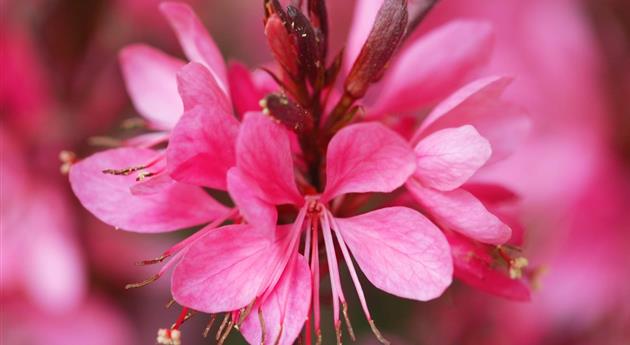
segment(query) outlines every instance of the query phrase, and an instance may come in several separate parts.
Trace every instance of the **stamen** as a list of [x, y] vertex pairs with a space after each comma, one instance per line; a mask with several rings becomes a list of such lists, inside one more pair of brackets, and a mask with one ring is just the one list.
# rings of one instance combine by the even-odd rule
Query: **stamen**
[[226, 313], [224, 318], [220, 326], [215, 338], [217, 341], [221, 338], [221, 334], [223, 331], [223, 330], [228, 322], [230, 315], [229, 313]]
[[345, 323], [351, 339], [353, 340], [351, 341], [356, 341], [356, 337], [355, 336], [354, 331], [349, 318], [348, 313], [347, 303], [343, 302], [345, 303], [342, 303], [342, 314], [344, 317]]
[[176, 330], [187, 320], [192, 316], [192, 312], [189, 312], [189, 308], [185, 307], [184, 307], [175, 323], [172, 325], [171, 329]]
[[337, 345], [342, 345], [342, 332], [341, 325], [340, 323], [336, 323], [335, 326], [336, 339]]
[[115, 148], [121, 146], [123, 142], [120, 140], [112, 137], [102, 136], [95, 136], [88, 138], [88, 144], [92, 146], [97, 146], [109, 148]]
[[155, 175], [157, 174], [153, 172], [143, 171], [142, 171], [137, 175], [136, 180], [138, 182], [143, 181], [147, 178]]
[[321, 345], [322, 343], [322, 334], [320, 329], [317, 329], [316, 334], [316, 345]]
[[242, 308], [238, 322], [237, 322], [235, 327], [238, 329], [247, 317], [250, 314], [254, 304], [255, 304], [255, 300], [253, 300], [246, 308]]
[[284, 326], [282, 322], [280, 325], [280, 329], [278, 335], [275, 340], [274, 345], [278, 345], [280, 342], [281, 338], [283, 334]]
[[260, 345], [264, 345], [266, 336], [266, 328], [262, 310], [263, 309], [259, 307], [258, 310], [258, 317], [261, 328], [261, 341]]
[[318, 222], [318, 218], [314, 218], [311, 225], [312, 239], [311, 244], [312, 248], [311, 253], [311, 261], [312, 283], [313, 287], [312, 298], [314, 325], [317, 340], [316, 345], [321, 344], [320, 313], [320, 302], [319, 295], [320, 279], [319, 272], [318, 229], [319, 227]]
[[523, 274], [522, 269], [528, 266], [528, 260], [524, 257], [519, 257], [512, 259], [510, 262], [509, 274], [511, 279], [518, 279], [522, 278]]
[[321, 214], [322, 226], [322, 231], [324, 239], [330, 276], [331, 285], [333, 297], [333, 316], [335, 325], [339, 324], [339, 302], [345, 303], [345, 299], [341, 287], [338, 268], [332, 236], [328, 219], [325, 213]]
[[214, 314], [212, 315], [211, 315], [208, 323], [204, 330], [203, 335], [204, 338], [208, 338], [207, 337], [216, 319], [216, 315]]
[[133, 172], [147, 168], [144, 166], [137, 166], [133, 167], [130, 167], [122, 169], [105, 169], [101, 171], [106, 174], [119, 175], [127, 176]]
[[160, 278], [160, 274], [156, 274], [148, 279], [138, 283], [131, 283], [126, 285], [125, 288], [126, 289], [133, 289], [143, 287], [150, 284], [154, 282], [158, 279]]
[[140, 266], [151, 265], [163, 262], [164, 260], [170, 256], [171, 255], [164, 255], [163, 253], [163, 255], [157, 258], [148, 260], [144, 260], [139, 262], [136, 262], [136, 266]]
[[169, 309], [175, 302], [175, 300], [171, 298], [169, 302], [165, 305], [165, 309]]
[[225, 332], [218, 341], [217, 345], [222, 345], [225, 341], [231, 332], [233, 328], [234, 324], [232, 320], [230, 320], [228, 324]]
[[388, 340], [384, 338], [379, 330], [376, 326], [373, 320], [369, 319], [368, 321], [373, 332], [379, 342], [385, 345], [389, 345], [391, 344]]

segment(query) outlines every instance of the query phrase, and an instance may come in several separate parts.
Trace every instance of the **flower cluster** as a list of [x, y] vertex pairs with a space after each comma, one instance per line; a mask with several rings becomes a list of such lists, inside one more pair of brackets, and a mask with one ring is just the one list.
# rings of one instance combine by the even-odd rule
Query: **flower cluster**
[[200, 229], [147, 264], [166, 262], [154, 277], [129, 287], [145, 286], [172, 268], [172, 298], [184, 307], [180, 319], [168, 330], [161, 330], [157, 341], [162, 344], [180, 343], [180, 324], [188, 318], [190, 310], [224, 316], [216, 338], [221, 344], [235, 327], [251, 343], [293, 344], [303, 330], [305, 343], [320, 342], [320, 270], [329, 272], [334, 324], [338, 343], [342, 342], [342, 323], [354, 339], [340, 277], [340, 262], [345, 263], [366, 318], [379, 342], [389, 343], [377, 329], [366, 302], [357, 266], [374, 286], [396, 296], [422, 301], [438, 298], [451, 283], [453, 275], [476, 287], [512, 298], [527, 299], [530, 291], [522, 277], [525, 259], [511, 257], [513, 248], [504, 244], [519, 244], [513, 193], [497, 185], [472, 181], [473, 175], [485, 165], [507, 156], [528, 127], [522, 110], [500, 98], [511, 79], [494, 76], [466, 83], [490, 53], [491, 31], [487, 24], [467, 21], [453, 22], [417, 39], [410, 34], [432, 6], [426, 5], [409, 10], [406, 0], [384, 0], [380, 6], [361, 0], [346, 50], [328, 59], [329, 27], [324, 0], [311, 0], [284, 7], [276, 0], [264, 0], [264, 28], [276, 65], [253, 73], [237, 63], [227, 67], [216, 45], [188, 5], [165, 2], [159, 7], [177, 35], [188, 63], [141, 44], [125, 47], [119, 56], [127, 88], [137, 110], [149, 123], [149, 132], [123, 142], [122, 147], [100, 152], [73, 164], [69, 173], [72, 188], [83, 205], [101, 220], [118, 228], [149, 234], [193, 227]]

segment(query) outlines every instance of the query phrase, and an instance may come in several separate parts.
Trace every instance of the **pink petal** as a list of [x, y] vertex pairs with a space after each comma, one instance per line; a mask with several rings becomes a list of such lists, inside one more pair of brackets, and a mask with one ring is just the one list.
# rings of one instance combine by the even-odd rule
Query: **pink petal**
[[373, 26], [377, 13], [383, 2], [383, 0], [358, 0], [355, 4], [353, 19], [351, 28], [345, 49], [344, 58], [344, 68], [348, 72], [358, 55], [370, 32]]
[[179, 89], [187, 111], [175, 127], [172, 132], [167, 151], [168, 171], [174, 179], [182, 182], [224, 190], [226, 189], [226, 178], [227, 170], [236, 164], [235, 147], [239, 124], [231, 112], [231, 107], [225, 96], [220, 94], [212, 77], [202, 65], [191, 63], [184, 68], [178, 76]]
[[445, 191], [452, 190], [459, 187], [469, 179], [479, 168], [483, 166], [490, 156], [492, 151], [487, 140], [480, 136], [473, 126], [468, 125], [457, 128], [449, 128], [438, 131], [421, 140], [415, 148], [417, 156], [417, 168], [414, 176], [425, 186]]
[[501, 96], [506, 87], [510, 84], [511, 79], [506, 77], [489, 77], [472, 82], [456, 92], [437, 106], [428, 116], [412, 140], [416, 142], [425, 136], [438, 130], [453, 127], [457, 127], [467, 124], [473, 125], [483, 137], [491, 143], [493, 153], [491, 160], [496, 160], [507, 157], [523, 140], [529, 131], [530, 123], [525, 111], [514, 104], [501, 100]]
[[438, 297], [450, 285], [453, 268], [450, 250], [445, 237], [437, 227], [421, 214], [411, 209], [402, 207], [392, 207], [382, 209], [347, 219], [336, 219], [342, 236], [368, 280], [378, 288], [397, 296], [424, 301]]
[[169, 56], [154, 48], [144, 45], [137, 44], [125, 47], [120, 53], [119, 58], [127, 90], [137, 111], [159, 129], [171, 129], [175, 124], [183, 112], [182, 102], [177, 92], [176, 73], [184, 65], [183, 61]]
[[172, 132], [167, 151], [167, 159], [169, 172], [172, 178], [178, 181], [196, 185], [209, 187], [222, 190], [226, 190], [226, 175], [228, 170], [236, 164], [235, 152], [236, 138], [238, 134], [238, 122], [231, 114], [225, 113], [218, 108], [210, 109], [199, 106], [185, 113]]
[[177, 183], [157, 193], [148, 195], [133, 195], [130, 188], [136, 184], [136, 174], [130, 174], [126, 176], [119, 176], [102, 173], [106, 169], [122, 169], [145, 164], [156, 157], [157, 152], [149, 149], [125, 148], [120, 148], [97, 153], [73, 165], [70, 171], [69, 177], [73, 191], [85, 208], [102, 221], [115, 227], [133, 231], [150, 233], [167, 231], [184, 228], [208, 222], [227, 212], [226, 208], [218, 203], [200, 188]]
[[[274, 290], [268, 297], [261, 307], [265, 326], [265, 344], [293, 345], [304, 326], [310, 308], [311, 276], [309, 268], [304, 257], [297, 254], [295, 258], [289, 265]], [[240, 330], [247, 341], [251, 344], [262, 344], [262, 337], [261, 324], [259, 320], [258, 308], [254, 307], [250, 315], [245, 320]]]
[[523, 279], [511, 279], [506, 272], [499, 271], [494, 267], [494, 261], [490, 252], [492, 250], [489, 246], [477, 243], [456, 234], [452, 234], [447, 237], [451, 247], [455, 269], [454, 273], [456, 277], [471, 286], [486, 292], [496, 295], [515, 300], [526, 301], [530, 299], [530, 289]]
[[176, 34], [184, 52], [190, 61], [202, 63], [207, 67], [216, 79], [222, 90], [227, 94], [227, 74], [224, 60], [216, 44], [205, 28], [203, 24], [188, 4], [176, 2], [164, 2], [160, 4], [160, 9], [172, 27]]
[[228, 76], [230, 91], [234, 104], [237, 113], [241, 116], [247, 112], [252, 111], [259, 111], [261, 108], [259, 104], [260, 100], [265, 96], [265, 92], [256, 86], [249, 70], [242, 64], [234, 62], [230, 64], [228, 71]]
[[460, 20], [451, 22], [430, 32], [401, 52], [399, 59], [393, 64], [384, 81], [382, 92], [371, 113], [375, 115], [385, 113], [412, 111], [431, 104], [445, 97], [455, 90], [470, 77], [471, 73], [489, 58], [493, 42], [493, 35], [491, 26], [485, 22], [465, 21]]
[[470, 193], [460, 188], [446, 192], [439, 191], [431, 188], [426, 188], [413, 181], [407, 182], [407, 188], [415, 198], [432, 216], [436, 218], [439, 224], [449, 229], [481, 242], [492, 244], [502, 244], [509, 240], [511, 235], [511, 229], [493, 214], [489, 212], [483, 204]]
[[378, 123], [360, 123], [343, 128], [331, 140], [328, 147], [326, 173], [327, 178], [325, 191], [322, 197], [322, 201], [327, 201], [339, 195], [347, 193], [382, 192], [390, 192], [402, 185], [415, 169], [415, 155], [405, 140], [393, 131]]
[[226, 95], [219, 86], [215, 78], [205, 66], [195, 62], [191, 62], [182, 68], [177, 75], [177, 80], [178, 90], [183, 102], [185, 112], [199, 105], [212, 109], [219, 109], [226, 113], [232, 113], [232, 106]]
[[130, 187], [131, 194], [138, 196], [145, 195], [150, 195], [162, 192], [178, 183], [167, 174], [163, 174], [163, 173], [156, 176], [148, 178], [143, 181], [138, 182]]
[[271, 118], [260, 113], [249, 113], [245, 115], [237, 141], [237, 166], [242, 173], [257, 183], [262, 193], [260, 197], [270, 203], [277, 204], [292, 204], [299, 205], [304, 201], [297, 189], [295, 181], [294, 170], [289, 137], [286, 130], [280, 125], [274, 122]]
[[260, 198], [261, 192], [256, 183], [249, 178], [237, 168], [233, 168], [228, 171], [227, 183], [230, 196], [238, 207], [239, 211], [249, 224], [253, 224], [264, 229], [275, 229], [277, 221], [277, 211], [274, 205], [267, 202]]
[[266, 289], [265, 285], [272, 271], [280, 260], [280, 252], [282, 237], [275, 242], [267, 231], [245, 225], [230, 225], [212, 231], [194, 243], [174, 270], [172, 278], [172, 291], [174, 299], [180, 304], [207, 313], [227, 312], [237, 310], [248, 305]]

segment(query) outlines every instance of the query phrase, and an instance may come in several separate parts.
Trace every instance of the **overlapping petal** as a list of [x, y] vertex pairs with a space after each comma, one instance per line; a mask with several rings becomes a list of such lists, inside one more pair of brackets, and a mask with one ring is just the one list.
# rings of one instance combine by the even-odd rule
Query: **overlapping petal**
[[178, 303], [206, 313], [228, 312], [240, 309], [254, 302], [255, 298], [266, 289], [266, 284], [272, 271], [281, 259], [282, 237], [275, 239], [269, 236], [267, 231], [247, 225], [229, 225], [209, 232], [209, 233], [194, 243], [174, 270], [171, 283], [173, 296]]
[[217, 202], [200, 188], [179, 183], [168, 186], [157, 193], [151, 193], [147, 195], [134, 195], [130, 188], [137, 183], [135, 173], [124, 176], [102, 173], [107, 169], [124, 169], [145, 164], [156, 157], [157, 152], [149, 149], [129, 148], [120, 148], [97, 153], [73, 165], [70, 171], [69, 177], [73, 191], [85, 208], [107, 224], [127, 230], [148, 233], [169, 231], [206, 223], [226, 213], [226, 208]]
[[479, 168], [483, 166], [490, 156], [492, 151], [488, 142], [485, 138], [481, 137], [474, 127], [467, 125], [461, 127], [444, 129], [433, 133], [419, 142], [415, 149], [417, 157], [417, 168], [414, 176], [425, 186], [445, 191], [452, 190], [459, 187], [469, 179]]
[[179, 90], [183, 100], [186, 112], [172, 132], [167, 151], [168, 169], [172, 177], [179, 181], [224, 190], [226, 189], [226, 176], [228, 169], [236, 165], [235, 149], [239, 123], [232, 113], [230, 102], [218, 87], [214, 78], [205, 67], [197, 63], [191, 63], [182, 69], [178, 76]]
[[517, 106], [501, 99], [502, 93], [511, 82], [511, 78], [494, 76], [474, 81], [459, 90], [440, 103], [428, 116], [414, 136], [413, 142], [417, 142], [426, 136], [441, 129], [456, 127], [468, 124], [473, 125], [481, 135], [491, 143], [493, 153], [491, 160], [497, 160], [506, 157], [519, 145], [529, 132], [530, 122], [524, 110]]
[[493, 35], [491, 26], [484, 22], [459, 20], [451, 22], [423, 36], [401, 52], [400, 57], [394, 62], [383, 83], [382, 92], [379, 96], [377, 103], [368, 111], [368, 115], [375, 116], [387, 113], [412, 111], [434, 103], [453, 92], [465, 82], [477, 68], [483, 64], [489, 58], [493, 42]]
[[296, 186], [289, 136], [286, 130], [280, 125], [276, 123], [269, 117], [259, 113], [251, 113], [245, 114], [237, 141], [237, 165], [241, 172], [257, 184], [261, 192], [260, 197], [273, 204], [294, 204], [299, 205], [303, 204], [303, 199]]
[[343, 238], [367, 278], [378, 288], [397, 296], [424, 301], [438, 297], [450, 284], [453, 269], [449, 246], [442, 232], [421, 214], [411, 209], [402, 207], [393, 207], [382, 209], [347, 219], [337, 218], [336, 220]]
[[[311, 292], [311, 272], [305, 258], [298, 254], [287, 267], [283, 275], [274, 289], [261, 306], [255, 306], [251, 314], [245, 320], [240, 330], [247, 341], [251, 344], [271, 343], [281, 345], [293, 345], [303, 327], [309, 313]], [[260, 316], [265, 325], [264, 338], [261, 325]], [[257, 312], [257, 308], [261, 308], [261, 316]]]
[[228, 171], [227, 181], [229, 194], [238, 207], [241, 214], [249, 224], [253, 224], [261, 229], [275, 230], [277, 219], [277, 211], [275, 206], [263, 200], [260, 196], [261, 192], [255, 182], [250, 179], [237, 168], [233, 168]]
[[407, 182], [407, 188], [419, 203], [429, 210], [442, 226], [476, 240], [480, 242], [491, 244], [502, 244], [509, 240], [511, 235], [511, 229], [493, 214], [489, 212], [483, 204], [469, 192], [462, 189], [461, 188], [446, 192], [440, 191], [430, 188], [426, 188], [414, 181]]
[[322, 196], [324, 202], [344, 193], [385, 192], [390, 192], [401, 186], [415, 170], [415, 155], [405, 140], [393, 131], [378, 123], [360, 123], [343, 128], [331, 140], [328, 147], [326, 166], [326, 188]]
[[176, 72], [183, 66], [185, 62], [165, 54], [154, 48], [140, 44], [126, 46], [120, 53], [119, 58], [127, 90], [137, 111], [155, 127], [161, 129], [171, 129], [183, 113], [182, 102], [177, 92]]
[[160, 4], [160, 9], [169, 22], [175, 32], [184, 52], [190, 61], [198, 62], [204, 64], [216, 78], [221, 88], [227, 95], [229, 91], [227, 87], [227, 74], [224, 60], [216, 44], [205, 28], [203, 24], [188, 4], [176, 2], [164, 2]]

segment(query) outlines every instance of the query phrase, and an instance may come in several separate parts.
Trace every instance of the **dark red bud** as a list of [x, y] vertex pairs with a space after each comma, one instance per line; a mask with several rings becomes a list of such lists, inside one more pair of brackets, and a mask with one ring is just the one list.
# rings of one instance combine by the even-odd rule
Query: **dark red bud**
[[310, 81], [314, 84], [320, 71], [323, 71], [324, 63], [320, 48], [322, 41], [321, 33], [315, 31], [307, 17], [297, 8], [290, 5], [287, 8], [288, 23], [287, 28], [292, 34], [297, 42], [299, 58], [299, 64], [304, 70]]
[[314, 126], [313, 118], [311, 114], [297, 103], [286, 96], [285, 94], [273, 93], [268, 95], [261, 101], [261, 105], [265, 114], [267, 114], [280, 122], [287, 127], [298, 133], [302, 133], [306, 131], [310, 131]]
[[325, 0], [308, 0], [308, 12], [310, 20], [315, 30], [321, 33], [321, 41], [319, 47], [321, 51], [321, 56], [325, 58], [327, 54], [328, 35], [329, 31], [327, 13], [326, 4]]
[[403, 38], [408, 20], [407, 5], [407, 0], [385, 0], [378, 12], [374, 25], [356, 60], [355, 61], [345, 83], [345, 89], [348, 94], [355, 99], [361, 98], [366, 92], [370, 84], [379, 80], [383, 75], [388, 63], [392, 57]]
[[276, 14], [272, 14], [267, 20], [265, 27], [265, 34], [274, 57], [285, 71], [294, 78], [299, 75], [300, 71], [298, 64], [298, 50], [297, 45], [293, 37], [289, 33], [280, 17]]

